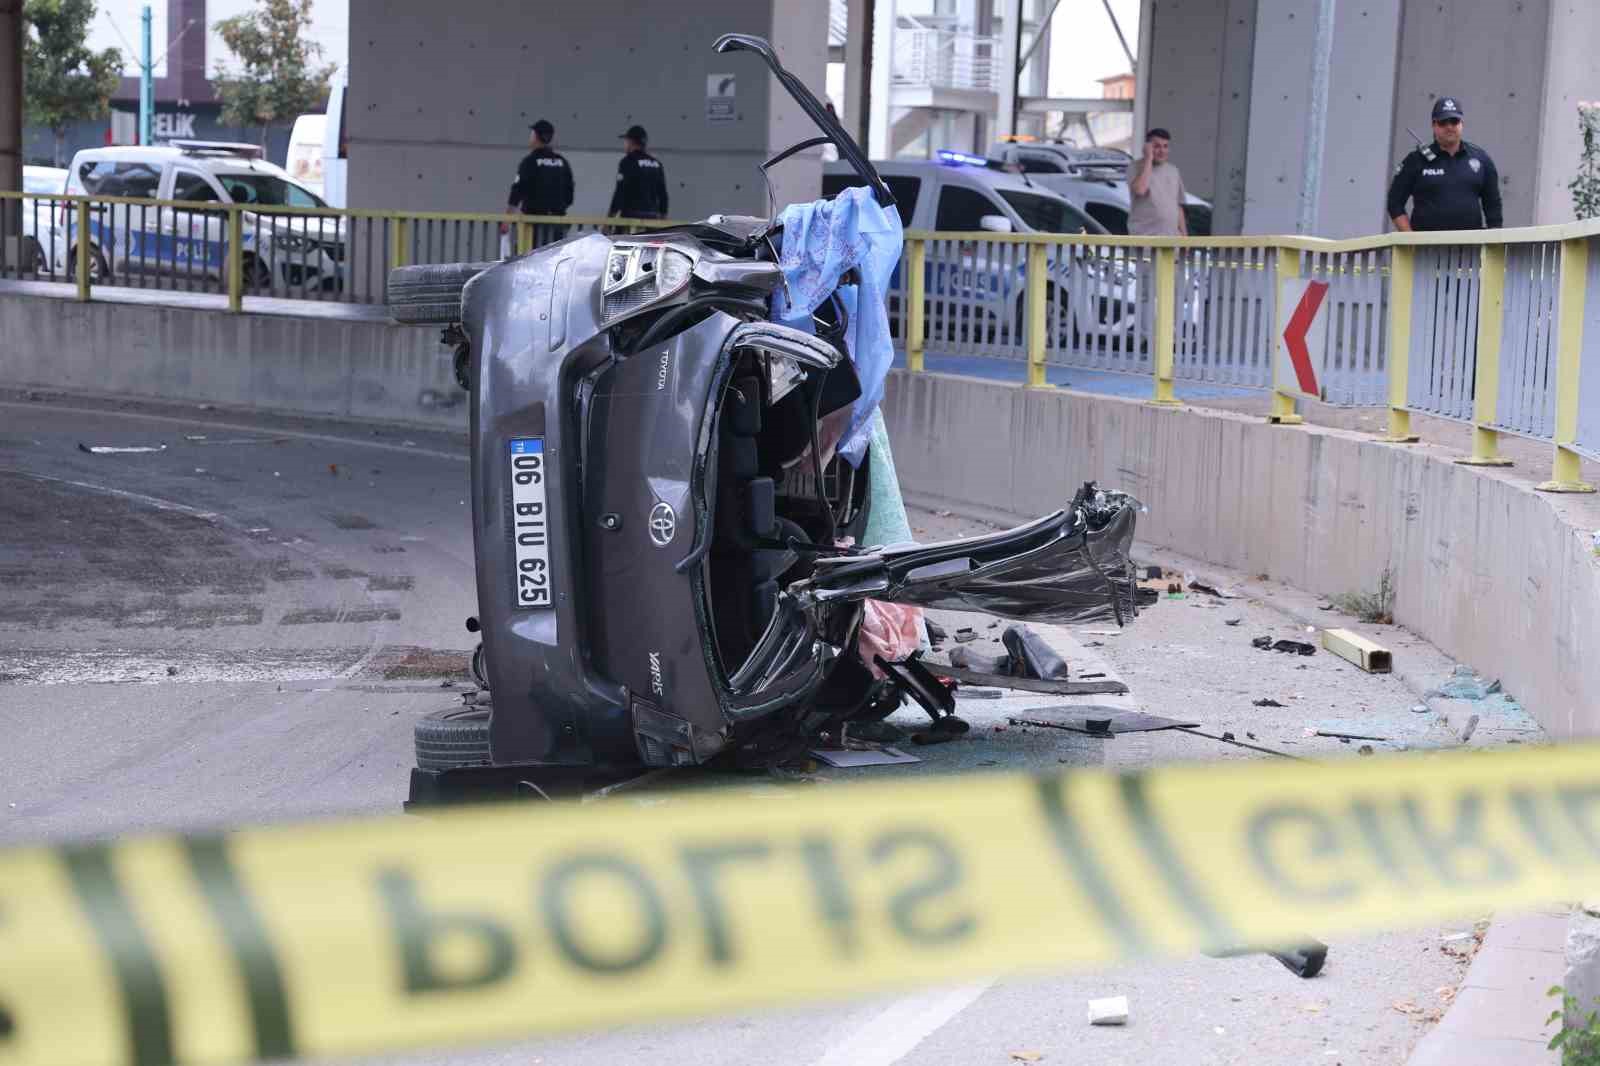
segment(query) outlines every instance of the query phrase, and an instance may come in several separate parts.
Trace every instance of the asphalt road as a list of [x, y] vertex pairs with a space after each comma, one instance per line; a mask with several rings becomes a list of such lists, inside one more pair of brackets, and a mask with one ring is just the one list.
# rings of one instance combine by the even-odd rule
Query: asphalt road
[[[0, 397], [0, 843], [109, 835], [139, 829], [397, 810], [405, 795], [413, 719], [456, 700], [473, 640], [462, 624], [474, 608], [463, 441], [449, 435], [59, 398]], [[1177, 960], [1061, 978], [1006, 978], [864, 1002], [383, 1060], [392, 1064], [649, 1062], [659, 1066], [779, 1063], [803, 1066], [1010, 1063], [1012, 1052], [1039, 1053], [1047, 1063], [1401, 1062], [1421, 1031], [1416, 1017], [1391, 1009], [1396, 1000], [1433, 1008], [1462, 972], [1430, 928], [1335, 945], [1325, 977], [1303, 983], [1266, 957]], [[1245, 727], [1301, 744], [1308, 712], [1238, 710], [1266, 682], [1311, 695], [1320, 713], [1405, 715], [1415, 698], [1398, 680], [1354, 675], [1324, 655], [1307, 665], [1237, 649], [1240, 631], [1285, 624], [1266, 604], [1227, 606], [1249, 623], [1223, 632], [1219, 611], [1166, 605], [1100, 650], [1073, 653], [1129, 680], [1135, 700], [1158, 712], [1180, 706], [1220, 729]], [[914, 773], [1242, 756], [1186, 737], [1107, 743], [1040, 731], [995, 730], [1011, 704], [972, 702], [962, 708], [978, 727], [967, 742], [929, 749]], [[1084, 1019], [1089, 997], [1129, 994], [1134, 1022], [1122, 1029], [1089, 1028]], [[961, 523], [925, 513], [913, 519], [932, 536], [954, 531]], [[78, 446], [159, 449], [95, 455]], [[702, 781], [731, 789], [772, 788], [743, 781]], [[851, 775], [824, 770], [824, 783]]]

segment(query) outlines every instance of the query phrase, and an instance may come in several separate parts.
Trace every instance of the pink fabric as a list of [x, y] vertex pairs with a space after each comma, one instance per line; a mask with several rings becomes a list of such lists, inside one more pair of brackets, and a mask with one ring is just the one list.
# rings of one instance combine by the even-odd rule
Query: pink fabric
[[880, 656], [887, 662], [901, 662], [907, 659], [921, 647], [924, 628], [924, 613], [922, 608], [879, 601], [865, 600], [863, 615], [857, 638], [858, 653], [874, 676], [881, 678], [885, 674], [875, 665], [874, 656]]

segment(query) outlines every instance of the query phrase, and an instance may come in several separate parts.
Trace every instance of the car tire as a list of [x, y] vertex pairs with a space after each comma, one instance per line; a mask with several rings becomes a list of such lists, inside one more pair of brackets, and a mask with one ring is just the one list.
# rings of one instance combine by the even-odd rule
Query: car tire
[[447, 325], [461, 320], [463, 290], [468, 281], [495, 263], [454, 263], [399, 267], [390, 271], [387, 282], [386, 302], [392, 318], [404, 324], [429, 325]]
[[417, 766], [424, 770], [444, 770], [465, 766], [487, 764], [491, 761], [489, 739], [489, 706], [473, 705], [432, 712], [414, 724], [414, 742]]
[[[89, 250], [89, 279], [91, 284], [103, 283], [110, 278], [110, 271], [109, 266], [103, 254], [99, 248], [91, 244]], [[66, 262], [68, 278], [76, 279], [77, 245], [69, 248]]]

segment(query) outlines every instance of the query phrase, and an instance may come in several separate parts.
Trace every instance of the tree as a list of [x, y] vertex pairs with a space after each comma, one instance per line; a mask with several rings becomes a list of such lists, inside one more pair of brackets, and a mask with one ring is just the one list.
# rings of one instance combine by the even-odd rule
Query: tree
[[310, 23], [312, 0], [258, 0], [256, 9], [222, 20], [214, 26], [243, 69], [230, 72], [223, 63], [218, 63], [212, 82], [222, 106], [222, 120], [229, 125], [261, 127], [261, 144], [265, 147], [267, 125], [313, 110], [325, 100], [335, 65], [318, 65], [323, 46], [303, 36]]
[[1579, 221], [1600, 216], [1600, 101], [1578, 104], [1580, 129], [1583, 143], [1578, 173], [1569, 185], [1573, 197], [1575, 213]]
[[24, 109], [27, 120], [51, 128], [55, 138], [54, 162], [62, 167], [65, 129], [72, 122], [100, 117], [107, 113], [110, 98], [119, 85], [123, 60], [119, 49], [111, 48], [96, 52], [86, 45], [88, 27], [97, 12], [94, 0], [25, 0], [23, 11], [24, 27]]

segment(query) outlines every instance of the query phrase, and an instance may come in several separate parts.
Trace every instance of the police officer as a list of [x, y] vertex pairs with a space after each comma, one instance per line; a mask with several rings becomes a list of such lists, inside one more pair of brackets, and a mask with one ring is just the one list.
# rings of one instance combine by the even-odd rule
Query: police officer
[[665, 217], [668, 210], [668, 196], [664, 171], [661, 163], [646, 151], [647, 134], [643, 126], [633, 125], [622, 136], [626, 154], [619, 164], [614, 192], [608, 211], [608, 216], [620, 215], [625, 218], [656, 219]]
[[[530, 127], [530, 152], [520, 161], [508, 199], [508, 209], [530, 215], [565, 215], [574, 198], [574, 183], [569, 162], [551, 147], [555, 129], [549, 121], [540, 119]], [[561, 239], [568, 227], [544, 224], [537, 227], [535, 243], [539, 245]]]
[[[1455, 97], [1445, 96], [1438, 99], [1432, 108], [1433, 143], [1410, 152], [1397, 168], [1388, 193], [1387, 211], [1399, 231], [1471, 230], [1503, 226], [1501, 195], [1497, 168], [1485, 150], [1462, 139], [1463, 114]], [[1408, 217], [1405, 205], [1408, 197], [1413, 203]]]

